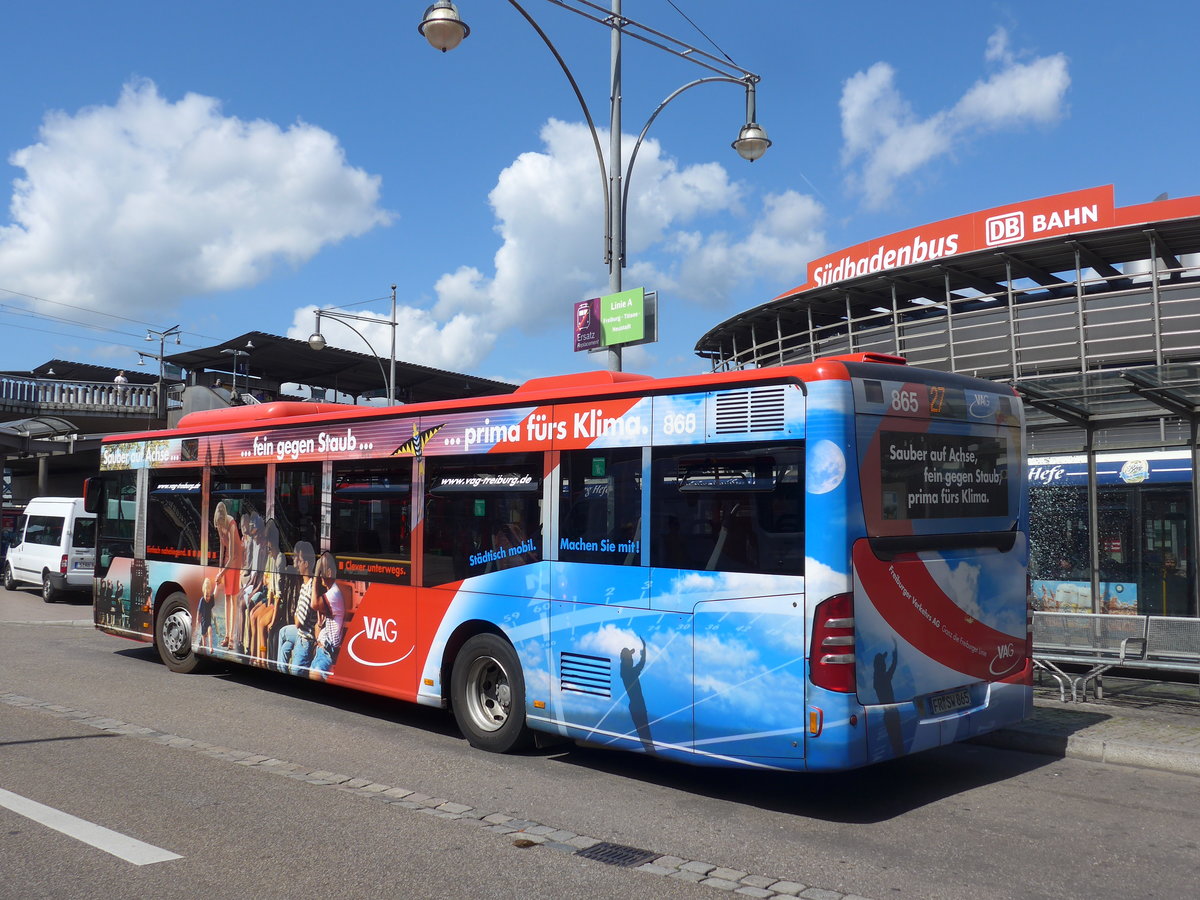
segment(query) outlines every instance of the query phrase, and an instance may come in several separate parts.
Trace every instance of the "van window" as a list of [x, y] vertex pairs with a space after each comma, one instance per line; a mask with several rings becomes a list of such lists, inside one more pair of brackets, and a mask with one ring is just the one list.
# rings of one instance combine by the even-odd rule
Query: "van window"
[[65, 518], [59, 516], [29, 515], [24, 540], [31, 544], [54, 546], [60, 545], [65, 523]]
[[75, 522], [72, 539], [72, 547], [76, 549], [94, 549], [96, 541], [96, 520], [91, 518], [78, 518]]

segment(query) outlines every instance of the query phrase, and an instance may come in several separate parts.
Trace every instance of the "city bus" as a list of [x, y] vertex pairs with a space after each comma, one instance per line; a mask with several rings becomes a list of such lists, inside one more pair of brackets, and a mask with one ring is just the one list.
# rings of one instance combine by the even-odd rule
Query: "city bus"
[[190, 413], [174, 429], [105, 438], [99, 475], [86, 482], [87, 507], [98, 515], [94, 621], [101, 631], [153, 644], [169, 670], [183, 674], [216, 660], [244, 664], [450, 710], [470, 745], [496, 753], [569, 740], [702, 765], [797, 771], [844, 770], [959, 741], [1022, 720], [1032, 709], [1023, 412], [1011, 388], [984, 380], [908, 367], [900, 357], [856, 353], [792, 366], [659, 379], [604, 371], [531, 380], [510, 394], [377, 408], [303, 402], [279, 402]]

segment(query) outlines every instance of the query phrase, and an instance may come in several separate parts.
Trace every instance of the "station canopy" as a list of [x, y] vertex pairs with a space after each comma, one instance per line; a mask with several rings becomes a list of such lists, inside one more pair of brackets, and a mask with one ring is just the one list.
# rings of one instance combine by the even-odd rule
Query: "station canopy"
[[[330, 346], [318, 351], [303, 341], [253, 330], [214, 346], [164, 356], [165, 362], [192, 371], [233, 372], [234, 354], [222, 351], [237, 351], [239, 378], [245, 374], [281, 384], [294, 383], [333, 390], [355, 396], [371, 394], [386, 395], [390, 359]], [[395, 366], [396, 399], [403, 402], [418, 402], [511, 393], [517, 386], [512, 384], [396, 360]]]

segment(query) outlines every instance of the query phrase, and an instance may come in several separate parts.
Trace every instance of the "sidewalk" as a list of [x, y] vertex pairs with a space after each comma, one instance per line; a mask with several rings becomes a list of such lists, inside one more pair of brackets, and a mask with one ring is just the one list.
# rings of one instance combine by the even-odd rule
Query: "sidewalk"
[[1027, 752], [1169, 771], [1200, 776], [1200, 686], [1196, 683], [1169, 683], [1107, 677], [1104, 681], [1104, 699], [1060, 703], [1057, 686], [1035, 686], [1035, 708], [1033, 717], [1019, 725], [978, 738], [975, 742]]

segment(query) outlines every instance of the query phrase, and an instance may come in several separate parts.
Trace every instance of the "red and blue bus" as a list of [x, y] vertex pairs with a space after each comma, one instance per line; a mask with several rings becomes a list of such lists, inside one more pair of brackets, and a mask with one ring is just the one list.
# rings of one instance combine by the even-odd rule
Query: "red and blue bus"
[[87, 505], [99, 515], [94, 623], [103, 631], [154, 644], [169, 669], [185, 673], [212, 659], [253, 665], [451, 710], [463, 734], [476, 747], [501, 753], [541, 741], [569, 739], [704, 765], [784, 770], [845, 770], [965, 739], [1022, 720], [1032, 707], [1022, 409], [1011, 389], [993, 382], [907, 367], [900, 358], [858, 353], [794, 366], [663, 379], [620, 373], [588, 373], [529, 381], [512, 394], [381, 408], [283, 402], [191, 413], [174, 430], [106, 438], [99, 476], [87, 482]]

